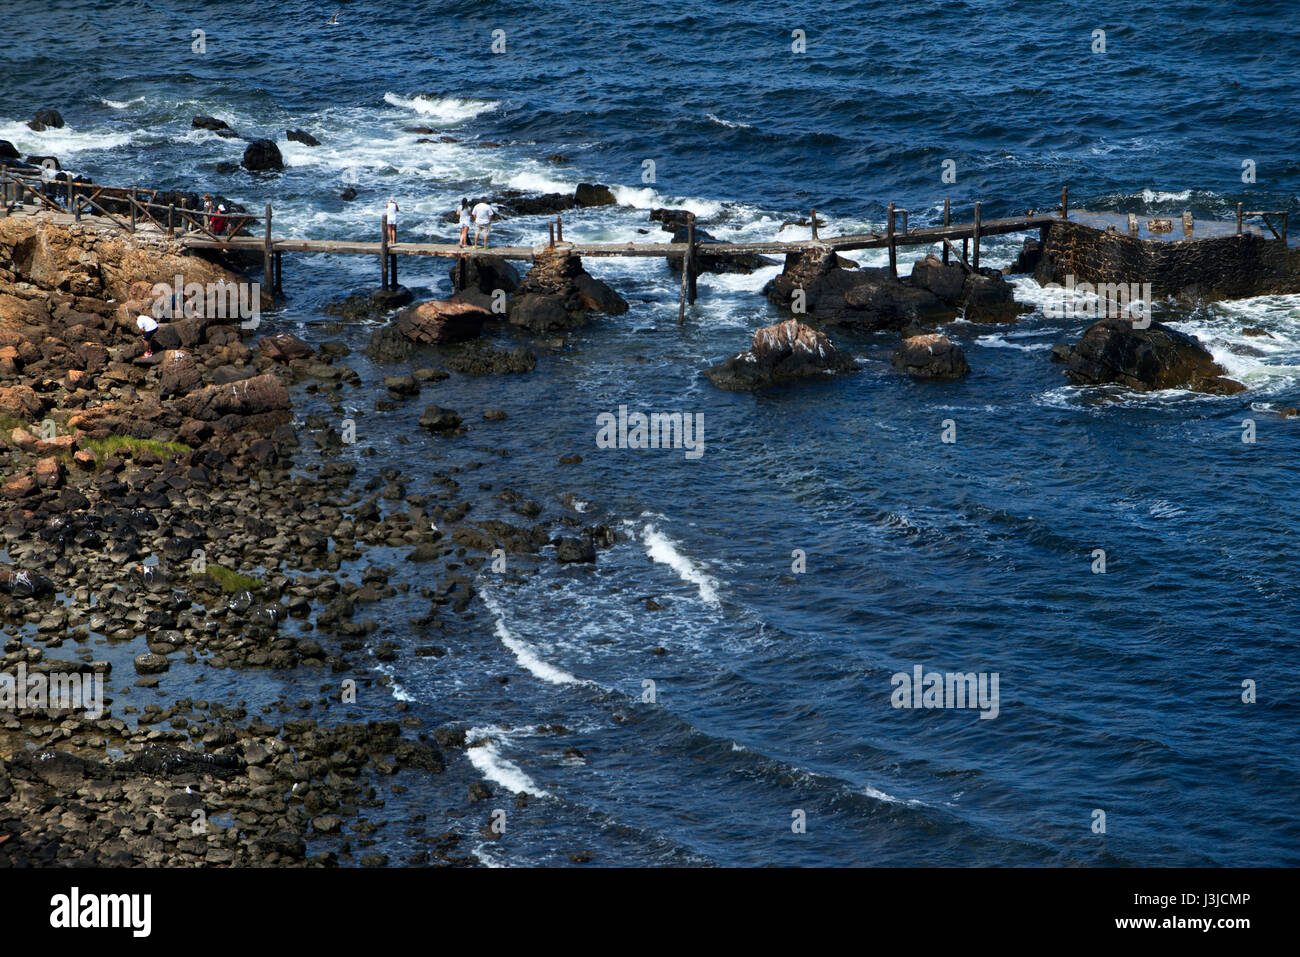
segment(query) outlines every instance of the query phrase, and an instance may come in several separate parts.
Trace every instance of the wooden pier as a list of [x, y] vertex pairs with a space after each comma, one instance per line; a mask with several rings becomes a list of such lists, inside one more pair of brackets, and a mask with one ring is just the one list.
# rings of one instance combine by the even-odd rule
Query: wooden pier
[[[754, 242], [696, 242], [694, 214], [687, 214], [686, 242], [648, 243], [585, 243], [564, 241], [562, 216], [549, 223], [548, 240], [538, 245], [516, 245], [478, 249], [451, 243], [388, 242], [382, 219], [377, 241], [275, 237], [272, 232], [273, 208], [266, 203], [261, 236], [246, 232], [254, 218], [247, 214], [230, 215], [227, 234], [212, 231], [212, 213], [152, 203], [159, 194], [134, 187], [122, 188], [38, 176], [0, 166], [0, 215], [32, 215], [26, 204], [57, 219], [88, 220], [132, 232], [144, 227], [165, 232], [186, 249], [238, 252], [262, 256], [264, 267], [264, 288], [274, 293], [282, 293], [284, 253], [375, 256], [379, 261], [382, 289], [398, 286], [398, 256], [422, 256], [462, 261], [482, 255], [531, 262], [544, 255], [563, 252], [583, 257], [656, 257], [683, 260], [682, 305], [695, 302], [700, 256], [788, 255], [817, 250], [840, 252], [868, 249], [889, 249], [889, 272], [896, 277], [898, 248], [939, 245], [945, 263], [953, 256], [969, 271], [979, 270], [981, 243], [986, 237], [1039, 230], [1043, 235], [1054, 221], [1071, 216], [1067, 187], [1062, 189], [1060, 205], [1051, 212], [988, 220], [982, 217], [982, 203], [974, 202], [970, 222], [952, 223], [951, 201], [944, 199], [943, 225], [909, 228], [909, 211], [889, 203], [884, 231], [825, 237], [820, 234], [816, 210], [810, 211], [811, 238], [806, 240]], [[1285, 213], [1247, 213], [1239, 211], [1235, 230], [1243, 232], [1242, 217], [1259, 217], [1282, 216], [1280, 239], [1286, 244]]]

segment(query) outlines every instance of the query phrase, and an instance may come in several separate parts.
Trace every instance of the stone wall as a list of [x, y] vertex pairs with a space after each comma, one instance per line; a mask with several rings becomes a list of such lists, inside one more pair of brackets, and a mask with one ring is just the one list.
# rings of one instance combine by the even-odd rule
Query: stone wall
[[1300, 248], [1284, 248], [1279, 241], [1249, 234], [1176, 241], [1140, 240], [1118, 232], [1101, 230], [1071, 221], [1057, 221], [1048, 226], [1034, 277], [1041, 283], [1065, 284], [1067, 275], [1073, 275], [1076, 283], [1151, 283], [1155, 297], [1173, 296], [1212, 300], [1231, 299], [1270, 294], [1300, 293]]

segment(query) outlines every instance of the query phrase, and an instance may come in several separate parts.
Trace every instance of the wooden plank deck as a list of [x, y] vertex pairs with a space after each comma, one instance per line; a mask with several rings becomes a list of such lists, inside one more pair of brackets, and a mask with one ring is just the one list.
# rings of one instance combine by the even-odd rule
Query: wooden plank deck
[[[820, 248], [842, 251], [889, 247], [888, 233], [869, 233], [805, 240], [738, 243], [725, 242], [697, 245], [697, 252], [713, 255], [782, 255]], [[532, 260], [551, 247], [547, 244], [535, 246], [500, 246], [482, 250], [451, 243], [419, 243], [399, 242], [387, 245], [388, 254], [451, 258], [489, 255], [518, 260]], [[584, 257], [683, 257], [687, 250], [687, 243], [557, 243], [553, 247]], [[271, 238], [271, 251], [284, 252], [380, 256], [381, 242], [347, 241], [291, 238]], [[976, 226], [972, 223], [918, 228], [894, 234], [895, 246], [933, 245], [943, 240], [973, 238]], [[1054, 221], [1054, 215], [1039, 215], [982, 221], [979, 225], [980, 237], [1038, 230]], [[224, 241], [216, 241], [201, 235], [180, 235], [177, 240], [190, 249], [223, 249], [260, 253], [265, 251], [264, 239], [256, 237], [233, 237]]]

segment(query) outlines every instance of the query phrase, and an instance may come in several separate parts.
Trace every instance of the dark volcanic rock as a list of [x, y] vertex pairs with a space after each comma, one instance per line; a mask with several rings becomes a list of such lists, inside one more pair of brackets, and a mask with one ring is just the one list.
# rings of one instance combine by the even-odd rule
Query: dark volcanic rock
[[489, 296], [499, 289], [508, 294], [513, 293], [520, 283], [520, 277], [514, 266], [502, 257], [481, 255], [467, 258], [451, 267], [450, 276], [454, 287], [458, 292], [465, 289], [475, 289]]
[[10, 141], [4, 140], [0, 140], [0, 161], [12, 159], [17, 160], [21, 158], [21, 154]]
[[787, 256], [785, 270], [766, 286], [764, 291], [770, 302], [787, 310], [795, 309], [802, 294], [804, 312], [809, 319], [868, 330], [901, 329], [911, 324], [942, 321], [955, 318], [957, 309], [928, 290], [891, 278], [885, 269], [846, 269], [832, 250], [822, 249]]
[[262, 355], [274, 362], [287, 363], [296, 359], [304, 359], [310, 357], [313, 353], [310, 345], [298, 337], [288, 333], [279, 333], [264, 337], [258, 342], [258, 348]]
[[419, 425], [429, 431], [440, 432], [454, 430], [461, 425], [462, 419], [460, 415], [453, 410], [445, 409], [435, 405], [430, 405], [419, 419]]
[[32, 120], [28, 121], [28, 127], [35, 131], [64, 128], [65, 123], [61, 115], [57, 110], [49, 109], [42, 109], [37, 112]]
[[1224, 371], [1195, 339], [1160, 323], [1153, 321], [1147, 329], [1137, 329], [1129, 319], [1104, 319], [1091, 325], [1076, 344], [1060, 357], [1068, 364], [1065, 373], [1072, 383], [1087, 385], [1118, 383], [1140, 392], [1181, 388], [1210, 393], [1228, 395], [1243, 391], [1245, 386], [1224, 376]]
[[594, 563], [596, 559], [596, 552], [593, 542], [588, 538], [562, 537], [555, 540], [557, 559], [560, 563]]
[[824, 334], [791, 319], [759, 330], [754, 335], [750, 350], [736, 355], [706, 370], [705, 374], [718, 387], [734, 391], [751, 391], [767, 387], [783, 381], [807, 376], [854, 371], [857, 365], [852, 357], [835, 347]]
[[448, 369], [468, 375], [480, 375], [496, 373], [509, 374], [524, 374], [532, 371], [536, 366], [536, 356], [524, 347], [518, 346], [508, 350], [494, 348], [482, 343], [477, 343], [458, 354], [449, 357], [444, 361]]
[[241, 165], [251, 171], [277, 171], [283, 169], [283, 159], [278, 147], [273, 141], [266, 139], [258, 139], [249, 143], [242, 158]]
[[935, 378], [942, 379], [959, 378], [969, 373], [970, 368], [961, 349], [945, 336], [934, 334], [912, 336], [902, 341], [893, 358], [893, 365], [908, 374], [920, 378]]
[[612, 192], [607, 186], [596, 184], [580, 183], [575, 190], [574, 198], [576, 203], [579, 207], [585, 207], [607, 205], [611, 205], [617, 202]]
[[203, 129], [215, 132], [230, 130], [229, 126], [225, 121], [209, 116], [196, 116], [192, 118], [191, 125], [193, 129]]
[[287, 131], [286, 138], [291, 141], [300, 142], [306, 145], [313, 146], [317, 146], [321, 145], [319, 140], [309, 133], [300, 129], [292, 129]]
[[589, 312], [624, 313], [628, 308], [626, 301], [604, 282], [591, 276], [583, 268], [580, 257], [558, 250], [540, 254], [516, 290], [516, 294], [509, 304], [508, 317], [511, 324], [524, 327], [536, 332], [567, 329], [585, 325]]

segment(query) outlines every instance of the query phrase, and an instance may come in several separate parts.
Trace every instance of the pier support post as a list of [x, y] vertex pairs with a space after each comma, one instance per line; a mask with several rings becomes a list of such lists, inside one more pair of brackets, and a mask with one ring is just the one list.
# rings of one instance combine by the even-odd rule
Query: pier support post
[[[950, 204], [950, 199], [945, 197], [944, 202], [943, 223], [944, 227], [950, 226], [950, 217], [951, 213]], [[949, 245], [945, 238], [942, 251], [942, 258], [945, 265], [949, 264]]]
[[1182, 227], [1185, 238], [1192, 238], [1194, 231], [1194, 219], [1190, 210], [1184, 210], [1182, 214]]
[[1237, 203], [1236, 220], [1236, 231], [1237, 235], [1241, 235], [1243, 231], [1243, 203]]
[[268, 292], [273, 294], [274, 288], [274, 271], [272, 255], [272, 205], [268, 202], [265, 206], [264, 237], [263, 251], [264, 267], [263, 286]]
[[556, 237], [558, 242], [563, 243], [563, 233], [562, 214], [557, 213], [556, 220]]
[[386, 215], [381, 215], [381, 230], [380, 253], [381, 279], [381, 289], [386, 290], [389, 288], [388, 283], [388, 241], [387, 220]]
[[811, 230], [811, 234], [813, 241], [819, 241], [818, 228], [815, 208], [812, 208], [810, 216]]
[[1061, 194], [1060, 217], [1063, 219], [1068, 219], [1068, 186], [1063, 186]]
[[1128, 213], [1128, 227], [1129, 235], [1133, 237], [1139, 236], [1138, 235], [1139, 230], [1137, 216], [1133, 213]]
[[697, 276], [695, 214], [687, 213], [687, 249], [684, 260], [683, 266], [687, 276], [687, 294], [688, 302], [693, 305], [697, 297]]
[[132, 187], [130, 193], [130, 221], [131, 231], [134, 235], [137, 227], [137, 192], [135, 187]]
[[982, 204], [977, 201], [974, 205], [973, 236], [973, 252], [972, 267], [977, 273], [979, 269], [980, 255], [981, 215]]
[[553, 222], [548, 224], [549, 239], [548, 244], [549, 248], [553, 248], [555, 244], [555, 224]]
[[888, 252], [890, 277], [896, 280], [898, 276], [897, 271], [895, 229], [895, 203], [891, 201], [888, 208], [887, 219]]

